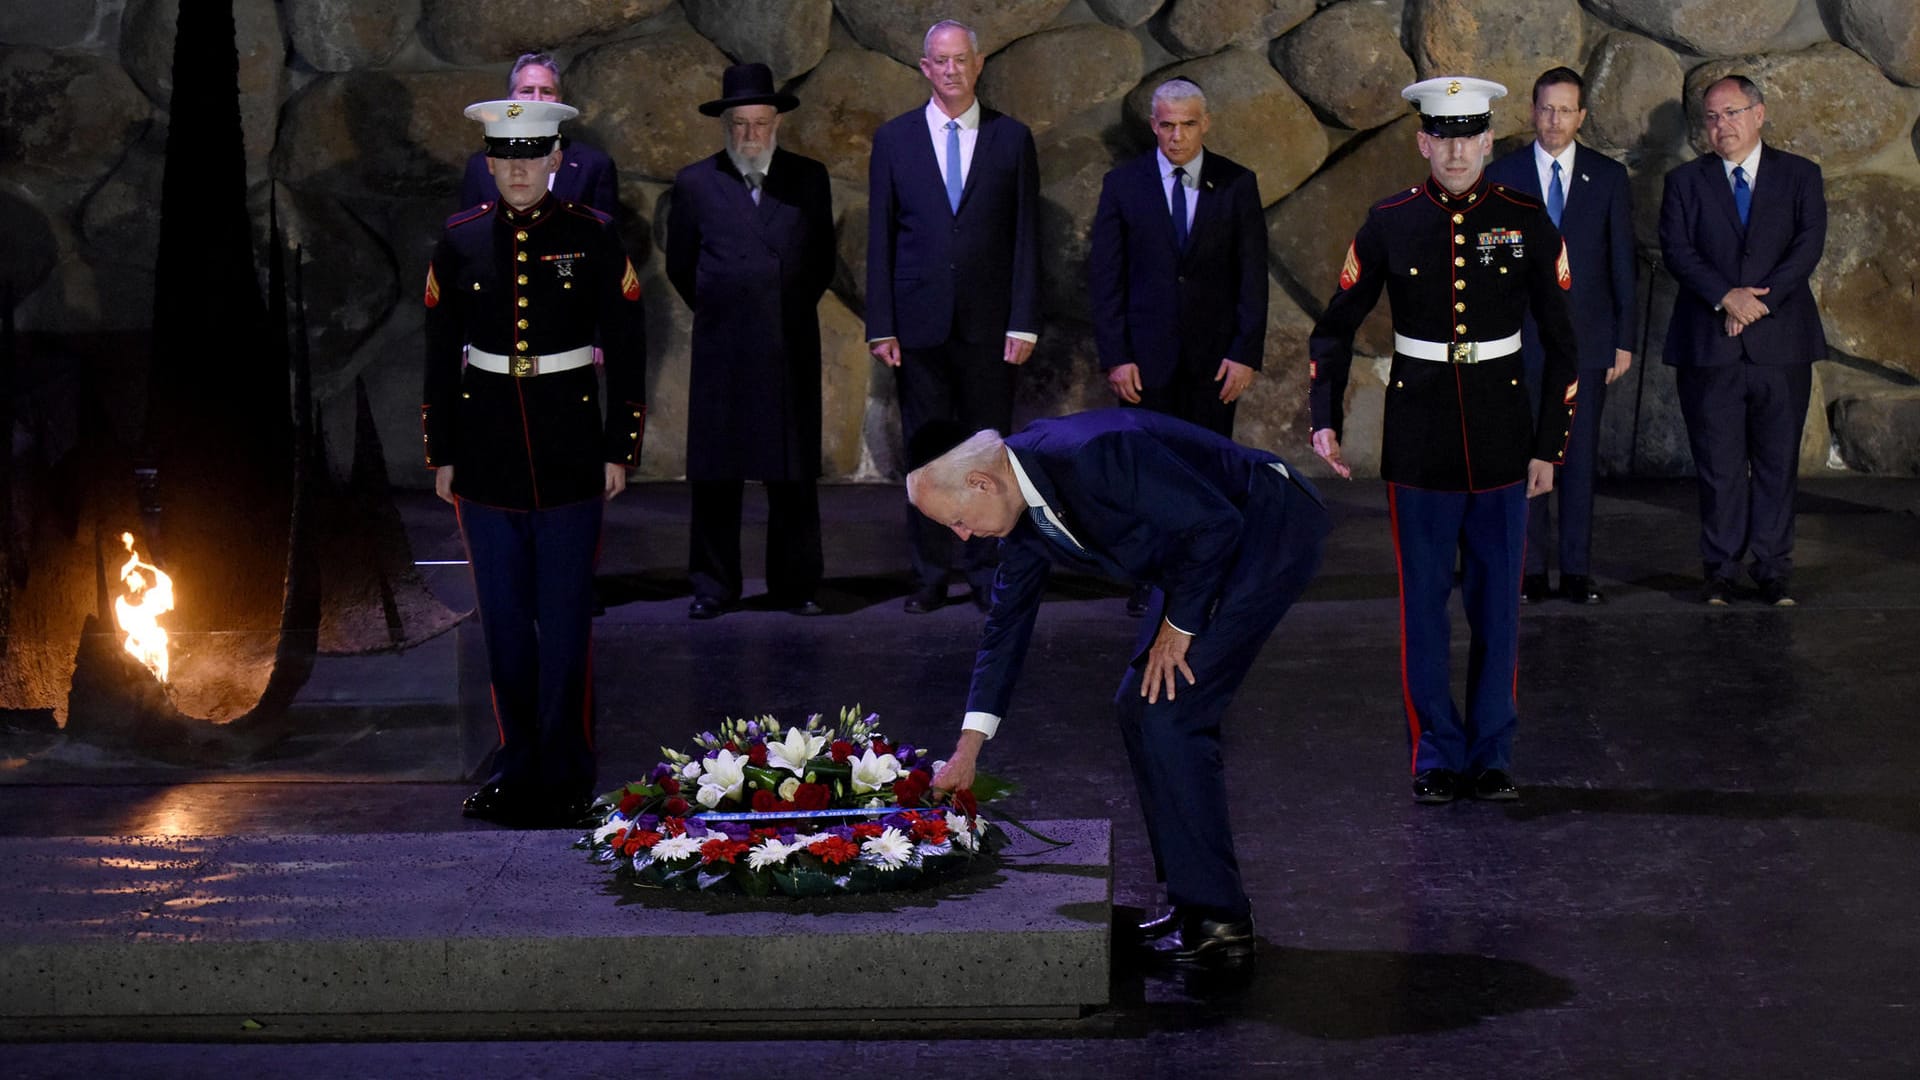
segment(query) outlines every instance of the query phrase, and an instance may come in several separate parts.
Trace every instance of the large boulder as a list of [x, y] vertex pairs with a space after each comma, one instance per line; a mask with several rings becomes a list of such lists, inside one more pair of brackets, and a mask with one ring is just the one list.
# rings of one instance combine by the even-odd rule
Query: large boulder
[[1090, 324], [1075, 319], [1048, 322], [1031, 357], [1017, 377], [1013, 427], [1017, 430], [1034, 419], [1052, 417], [1114, 405], [1115, 401], [1100, 369], [1096, 344]]
[[445, 195], [451, 213], [467, 159], [481, 146], [481, 127], [461, 116], [466, 105], [500, 92], [497, 76], [484, 71], [451, 71], [410, 73], [362, 71], [316, 78], [288, 103], [283, 121], [285, 135], [273, 156], [275, 177], [306, 190], [347, 194], [372, 193], [396, 196]]
[[998, 53], [987, 63], [978, 88], [983, 103], [1023, 120], [1037, 136], [1078, 112], [1119, 99], [1139, 83], [1143, 70], [1143, 49], [1137, 37], [1125, 31], [1095, 23], [1044, 31], [1022, 39]]
[[673, 7], [673, 0], [489, 0], [485, 4], [466, 0], [425, 0], [421, 34], [436, 54], [458, 64], [491, 64], [509, 61], [531, 48], [562, 49], [611, 35]]
[[843, 185], [836, 185], [836, 273], [831, 287], [854, 312], [864, 316], [864, 296], [869, 228], [869, 206], [864, 189], [842, 191]]
[[123, 70], [111, 60], [82, 53], [56, 52], [34, 47], [0, 49], [0, 162], [32, 166], [61, 176], [84, 191], [108, 173], [152, 116], [153, 108]]
[[1135, 27], [1145, 22], [1162, 7], [1165, 0], [1088, 0], [1088, 5], [1097, 18], [1110, 25], [1123, 28]]
[[1872, 394], [1849, 394], [1836, 397], [1830, 407], [1833, 440], [1843, 461], [1851, 468], [1878, 475], [1920, 477], [1920, 392], [1909, 388], [1889, 389]]
[[1803, 50], [1708, 61], [1687, 75], [1685, 99], [1694, 126], [1694, 148], [1704, 154], [1710, 150], [1698, 121], [1701, 101], [1707, 87], [1727, 74], [1745, 74], [1759, 86], [1766, 98], [1767, 123], [1763, 138], [1770, 145], [1812, 158], [1829, 173], [1840, 172], [1871, 157], [1905, 135], [1910, 114], [1905, 95], [1892, 93], [1875, 65], [1839, 43], [1824, 42]]
[[1701, 56], [1722, 56], [1761, 50], [1790, 23], [1799, 0], [1586, 0], [1586, 5], [1610, 23], [1632, 29]]
[[686, 13], [692, 26], [737, 62], [762, 62], [770, 68], [776, 83], [783, 83], [812, 69], [828, 51], [833, 12], [832, 0], [790, 0], [772, 5], [761, 0], [685, 0]]
[[[265, 3], [234, 3], [233, 9], [238, 67], [237, 80], [249, 186], [266, 178], [281, 111], [289, 87], [284, 28], [280, 16], [280, 5]], [[157, 104], [166, 107], [170, 101], [179, 0], [129, 0], [122, 14], [119, 39], [122, 63], [138, 85]]]
[[1681, 100], [1684, 72], [1677, 57], [1668, 48], [1637, 34], [1618, 32], [1607, 35], [1594, 50], [1585, 73], [1588, 116], [1580, 134], [1599, 148], [1630, 152], [1675, 144], [1686, 138], [1687, 124]]
[[852, 46], [833, 48], [794, 90], [802, 105], [783, 119], [779, 144], [822, 161], [834, 177], [865, 185], [873, 132], [884, 122], [928, 100], [928, 84], [918, 71], [873, 51]]
[[59, 3], [16, 3], [0, 6], [0, 42], [9, 45], [31, 45], [55, 48], [86, 45], [92, 33], [103, 0], [65, 0]]
[[1257, 52], [1231, 50], [1212, 56], [1173, 65], [1151, 74], [1125, 101], [1129, 120], [1143, 126], [1150, 123], [1152, 94], [1162, 82], [1177, 76], [1191, 79], [1204, 88], [1212, 121], [1207, 146], [1257, 173], [1262, 204], [1270, 204], [1289, 193], [1317, 170], [1329, 151], [1327, 135], [1310, 108]]
[[1314, 322], [1278, 284], [1270, 281], [1263, 367], [1240, 401], [1235, 418], [1234, 439], [1244, 444], [1271, 450], [1294, 462], [1317, 460], [1311, 449], [1310, 416], [1308, 408], [1309, 359], [1308, 342]]
[[577, 124], [580, 136], [607, 151], [623, 174], [669, 181], [681, 167], [709, 155], [725, 143], [720, 121], [699, 114], [698, 105], [717, 96], [722, 72], [730, 64], [726, 56], [692, 30], [681, 29], [613, 43], [591, 50], [574, 61], [565, 74], [568, 101], [583, 110]]
[[[1309, 311], [1316, 316], [1335, 289], [1347, 249], [1371, 206], [1396, 190], [1422, 182], [1429, 171], [1416, 146], [1417, 118], [1408, 116], [1352, 143], [1329, 166], [1267, 212], [1269, 259], [1275, 271], [1294, 282], [1300, 294], [1313, 299]], [[1356, 349], [1378, 355], [1391, 353], [1392, 331], [1384, 299], [1358, 332]]]
[[822, 351], [822, 432], [821, 463], [823, 474], [830, 477], [851, 476], [860, 468], [868, 393], [874, 362], [866, 348], [864, 321], [831, 292], [823, 297], [818, 309]]
[[835, 5], [848, 28], [864, 46], [887, 54], [900, 62], [917, 67], [926, 31], [936, 22], [949, 18], [969, 25], [976, 33], [982, 55], [991, 55], [1012, 42], [1048, 26], [1070, 0], [835, 0]]
[[1272, 43], [1270, 60], [1286, 81], [1321, 113], [1343, 127], [1365, 130], [1380, 126], [1408, 112], [1408, 105], [1400, 96], [1400, 90], [1417, 78], [1412, 60], [1399, 45], [1400, 5], [1386, 0], [1352, 0], [1323, 9], [1294, 30]]
[[1840, 41], [1858, 51], [1881, 67], [1889, 78], [1909, 86], [1920, 86], [1920, 7], [1911, 0], [1823, 0], [1822, 5]]
[[1828, 182], [1829, 216], [1826, 249], [1812, 282], [1832, 348], [1920, 378], [1920, 304], [1913, 299], [1920, 288], [1920, 184], [1891, 176], [1866, 174]]
[[[277, 186], [277, 205], [282, 236], [289, 249], [299, 248], [302, 258], [300, 281], [305, 307], [312, 369], [316, 384], [337, 385], [337, 374], [350, 366], [355, 351], [405, 298], [419, 305], [425, 275], [423, 259], [417, 276], [400, 283], [395, 255], [383, 237], [330, 194]], [[266, 199], [276, 186], [263, 184], [252, 198]], [[259, 229], [267, 219], [263, 207], [252, 214]]]
[[1233, 45], [1262, 45], [1304, 21], [1315, 9], [1314, 0], [1170, 0], [1164, 15], [1152, 23], [1154, 37], [1175, 57], [1192, 58], [1210, 55]]
[[644, 480], [670, 480], [684, 478], [686, 455], [686, 423], [690, 370], [691, 312], [675, 292], [661, 269], [644, 277], [642, 283], [646, 320], [648, 375], [645, 383], [649, 410], [638, 474]]
[[1101, 140], [1092, 136], [1076, 136], [1048, 147], [1040, 153], [1041, 197], [1039, 217], [1042, 260], [1042, 294], [1045, 310], [1051, 315], [1085, 320], [1090, 316], [1087, 273], [1091, 229], [1104, 176], [1114, 163], [1111, 153]]
[[1493, 0], [1408, 0], [1415, 65], [1420, 78], [1465, 75], [1494, 80], [1509, 88], [1510, 98], [1493, 106], [1493, 121], [1496, 131], [1503, 134], [1530, 129], [1530, 112], [1525, 98], [1539, 72], [1560, 64], [1577, 68], [1584, 51], [1582, 44], [1583, 24], [1579, 5], [1538, 0], [1525, 3], [1497, 2]]
[[360, 67], [383, 67], [411, 37], [421, 16], [422, 0], [283, 0], [288, 30], [295, 52], [316, 70], [327, 72], [350, 71]]
[[157, 256], [161, 188], [166, 162], [166, 134], [164, 126], [154, 124], [145, 137], [128, 146], [120, 162], [100, 185], [90, 192], [81, 207], [79, 231], [88, 254], [96, 259], [128, 263], [151, 269]]

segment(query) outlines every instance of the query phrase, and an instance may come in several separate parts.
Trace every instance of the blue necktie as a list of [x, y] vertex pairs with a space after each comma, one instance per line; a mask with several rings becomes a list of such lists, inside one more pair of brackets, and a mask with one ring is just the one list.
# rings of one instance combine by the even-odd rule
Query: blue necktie
[[1189, 231], [1184, 179], [1187, 175], [1183, 167], [1176, 167], [1173, 171], [1173, 185], [1171, 199], [1171, 211], [1177, 250], [1183, 251], [1187, 243]]
[[1032, 506], [1029, 510], [1030, 518], [1044, 537], [1056, 545], [1076, 554], [1084, 554], [1084, 550], [1049, 519], [1044, 508]]
[[1739, 219], [1743, 229], [1748, 225], [1749, 216], [1752, 196], [1752, 192], [1745, 175], [1743, 167], [1737, 166], [1732, 170], [1734, 199]]
[[961, 199], [962, 187], [961, 157], [958, 121], [950, 120], [946, 125], [947, 132], [946, 151], [946, 188], [951, 210], [956, 214]]
[[1552, 222], [1559, 227], [1564, 210], [1565, 199], [1562, 181], [1562, 166], [1556, 159], [1552, 163], [1550, 187], [1546, 199], [1546, 208]]

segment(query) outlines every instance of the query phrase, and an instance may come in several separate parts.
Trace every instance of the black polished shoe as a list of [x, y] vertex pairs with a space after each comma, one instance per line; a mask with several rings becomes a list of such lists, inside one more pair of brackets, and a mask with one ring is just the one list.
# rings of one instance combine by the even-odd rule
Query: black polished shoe
[[1422, 804], [1441, 804], [1453, 802], [1459, 793], [1460, 781], [1459, 774], [1449, 769], [1435, 768], [1421, 771], [1414, 776], [1412, 783], [1413, 801]]
[[1228, 921], [1189, 917], [1183, 918], [1177, 932], [1167, 935], [1154, 946], [1153, 951], [1158, 958], [1177, 964], [1204, 966], [1211, 968], [1242, 968], [1253, 963], [1256, 947], [1254, 923], [1250, 915], [1241, 919]]
[[1542, 602], [1551, 595], [1548, 576], [1544, 573], [1529, 573], [1523, 575], [1521, 582], [1521, 604], [1531, 604]]
[[906, 598], [903, 607], [905, 612], [911, 614], [925, 614], [937, 610], [946, 603], [946, 599], [944, 589], [928, 589], [917, 591]]
[[1729, 605], [1733, 592], [1733, 582], [1720, 578], [1708, 579], [1703, 591], [1703, 601], [1707, 606], [1724, 607]]
[[1179, 929], [1185, 916], [1178, 907], [1170, 907], [1160, 915], [1142, 921], [1136, 925], [1141, 943], [1157, 941], [1165, 938]]
[[688, 617], [695, 620], [709, 620], [719, 617], [725, 609], [724, 605], [716, 600], [700, 597], [696, 597], [690, 604], [688, 611]]
[[824, 615], [824, 609], [815, 601], [810, 599], [787, 607], [787, 612], [795, 616], [808, 617]]
[[1506, 771], [1499, 769], [1486, 769], [1478, 773], [1473, 780], [1471, 787], [1471, 794], [1474, 799], [1486, 801], [1511, 801], [1519, 799], [1519, 793], [1511, 777]]
[[1563, 574], [1561, 580], [1560, 595], [1571, 602], [1588, 605], [1597, 605], [1605, 602], [1605, 598], [1590, 576]]
[[469, 795], [462, 803], [463, 816], [500, 823], [506, 823], [516, 818], [523, 809], [521, 800], [502, 784], [496, 782], [486, 784]]
[[1153, 586], [1143, 584], [1135, 586], [1126, 603], [1125, 610], [1128, 616], [1136, 618], [1144, 617], [1150, 603]]
[[1796, 602], [1789, 592], [1786, 581], [1780, 578], [1773, 578], [1758, 583], [1758, 598], [1764, 604], [1774, 607], [1796, 607]]

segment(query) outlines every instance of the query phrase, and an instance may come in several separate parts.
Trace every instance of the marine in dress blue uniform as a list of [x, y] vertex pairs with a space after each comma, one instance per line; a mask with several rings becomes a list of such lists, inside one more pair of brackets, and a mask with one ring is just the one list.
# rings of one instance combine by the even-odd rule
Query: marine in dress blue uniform
[[[594, 579], [604, 502], [624, 489], [626, 469], [637, 464], [644, 422], [644, 328], [638, 279], [606, 214], [550, 195], [545, 179], [559, 165], [558, 124], [578, 112], [557, 102], [497, 101], [471, 105], [466, 114], [487, 124], [488, 157], [502, 197], [451, 217], [429, 265], [424, 302], [427, 308], [423, 440], [438, 494], [455, 505], [475, 584], [500, 740], [489, 779], [465, 803], [466, 814], [512, 824], [569, 825], [585, 807], [596, 774], [590, 661]], [[596, 339], [603, 348], [607, 402], [604, 412], [593, 356]]]
[[[1381, 471], [1388, 487], [1401, 589], [1403, 692], [1416, 802], [1447, 802], [1464, 789], [1482, 798], [1517, 798], [1509, 772], [1515, 726], [1519, 595], [1528, 497], [1549, 491], [1568, 439], [1577, 388], [1574, 333], [1563, 291], [1572, 286], [1565, 247], [1540, 202], [1486, 180], [1481, 168], [1491, 147], [1490, 103], [1506, 89], [1486, 80], [1444, 76], [1407, 86], [1402, 95], [1421, 107], [1420, 149], [1433, 165], [1429, 180], [1376, 203], [1349, 247], [1338, 285], [1310, 339], [1313, 446], [1342, 476], [1350, 475], [1338, 448], [1355, 332], [1384, 289], [1391, 295], [1396, 351], [1385, 393]], [[1456, 552], [1464, 558], [1463, 596], [1472, 634], [1465, 715], [1451, 697], [1448, 667], [1449, 612]], [[1546, 355], [1536, 424], [1521, 355], [1521, 327], [1528, 312], [1536, 319]]]

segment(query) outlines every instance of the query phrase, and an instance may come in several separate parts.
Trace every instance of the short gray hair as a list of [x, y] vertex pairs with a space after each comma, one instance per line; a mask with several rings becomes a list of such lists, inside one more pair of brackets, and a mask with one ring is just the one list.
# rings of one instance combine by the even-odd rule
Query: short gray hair
[[972, 472], [994, 472], [1006, 456], [1005, 441], [996, 430], [989, 428], [979, 431], [947, 452], [909, 473], [906, 479], [909, 499], [914, 500], [925, 491], [956, 492], [964, 488], [967, 475]]
[[526, 67], [535, 65], [545, 67], [552, 73], [557, 87], [560, 82], [560, 71], [553, 57], [549, 54], [542, 52], [527, 52], [518, 57], [509, 74], [509, 94], [513, 93], [517, 88], [519, 75]]
[[964, 31], [967, 36], [971, 51], [976, 55], [980, 52], [977, 32], [968, 25], [952, 19], [944, 19], [932, 25], [923, 36], [922, 57], [930, 56], [930, 45], [932, 37], [941, 30], [956, 29]]
[[1730, 83], [1736, 86], [1742, 93], [1750, 106], [1764, 103], [1764, 96], [1759, 86], [1747, 76], [1739, 74], [1729, 74], [1709, 84], [1703, 92], [1703, 96], [1719, 85]]
[[1174, 77], [1161, 84], [1154, 92], [1151, 105], [1156, 108], [1162, 105], [1187, 100], [1198, 100], [1204, 113], [1207, 106], [1205, 95], [1200, 86], [1191, 80], [1183, 77]]

